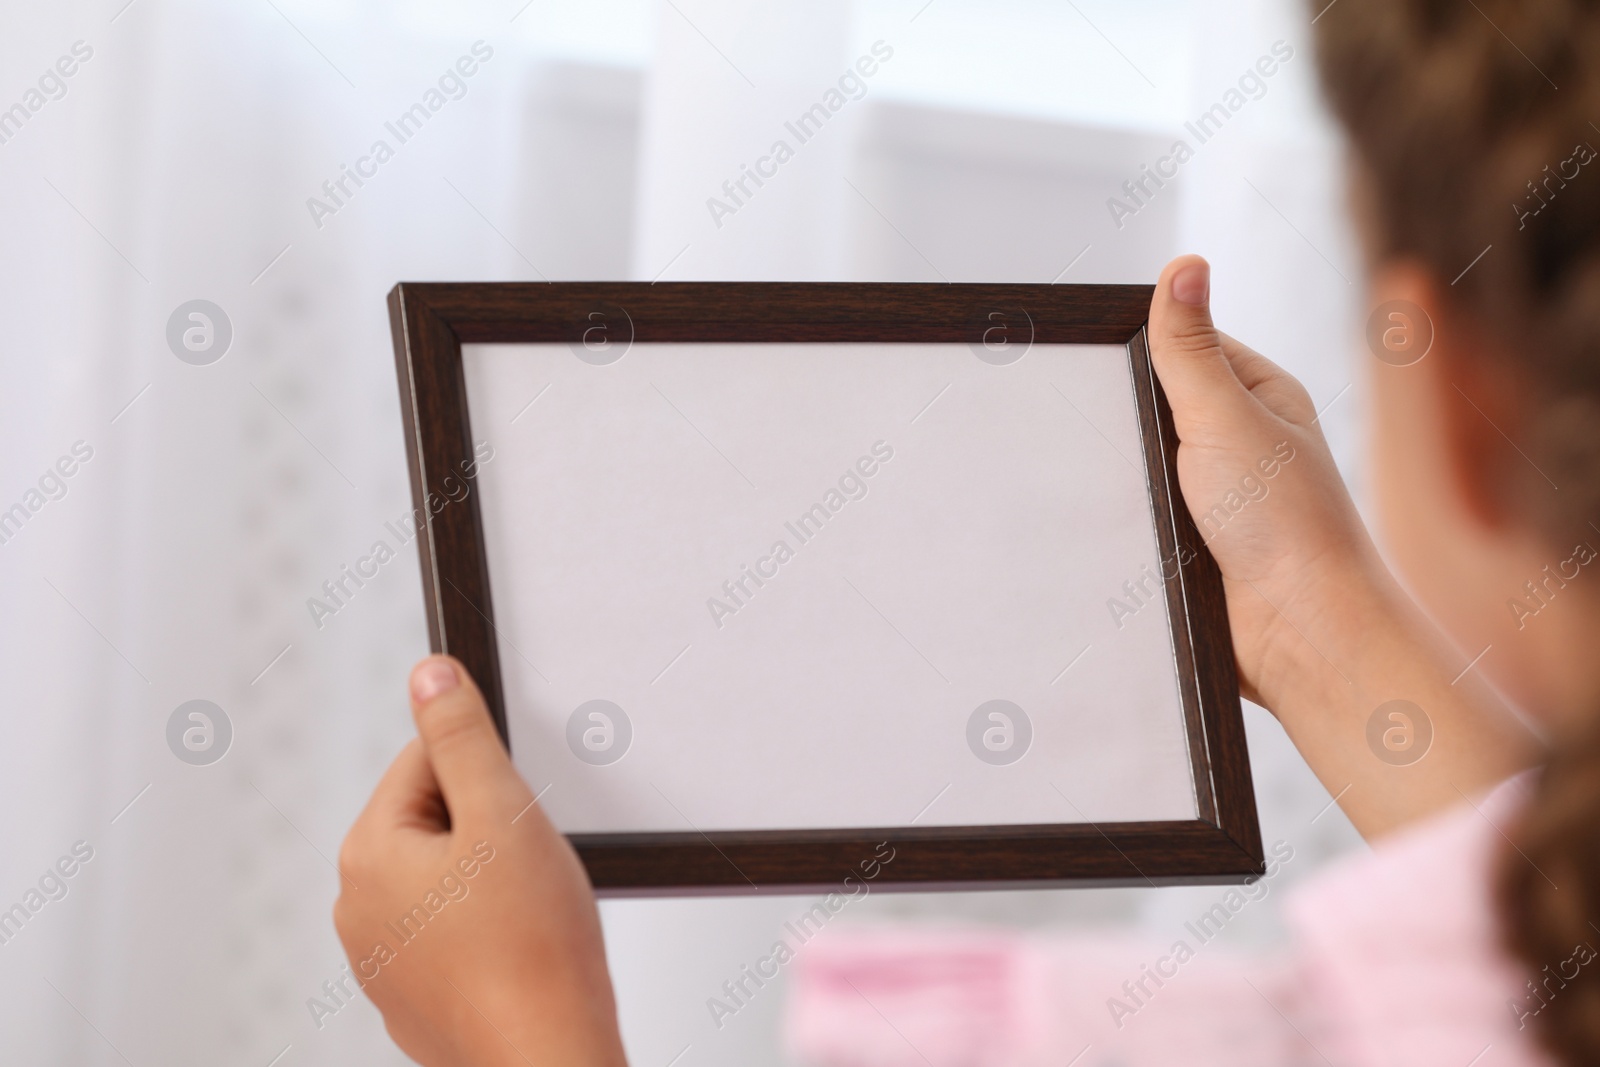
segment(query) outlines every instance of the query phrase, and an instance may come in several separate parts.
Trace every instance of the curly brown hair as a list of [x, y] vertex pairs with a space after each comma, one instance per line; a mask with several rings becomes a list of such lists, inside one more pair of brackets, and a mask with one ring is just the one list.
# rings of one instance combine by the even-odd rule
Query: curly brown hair
[[[1450, 313], [1487, 341], [1466, 358], [1495, 361], [1524, 387], [1529, 398], [1526, 442], [1561, 490], [1519, 494], [1518, 509], [1538, 521], [1553, 545], [1566, 545], [1600, 515], [1600, 155], [1600, 0], [1334, 0], [1312, 0], [1323, 87], [1350, 140], [1374, 257], [1420, 263], [1436, 281]], [[1504, 942], [1539, 988], [1538, 1011], [1520, 1015], [1563, 1064], [1600, 1064], [1600, 966], [1582, 967], [1570, 978], [1564, 965], [1582, 947], [1600, 942], [1600, 716], [1557, 740], [1499, 866], [1497, 888]]]

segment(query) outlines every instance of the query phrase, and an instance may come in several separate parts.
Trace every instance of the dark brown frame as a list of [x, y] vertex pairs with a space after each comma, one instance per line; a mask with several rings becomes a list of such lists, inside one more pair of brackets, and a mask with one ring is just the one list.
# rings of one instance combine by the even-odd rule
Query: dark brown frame
[[1144, 333], [1152, 287], [1132, 285], [1072, 285], [781, 283], [400, 283], [388, 295], [414, 500], [426, 518], [418, 538], [431, 647], [459, 658], [479, 681], [503, 740], [508, 736], [477, 493], [435, 512], [426, 503], [473, 453], [460, 347], [465, 343], [579, 342], [599, 308], [636, 342], [978, 342], [999, 323], [1013, 342], [1126, 345], [1135, 388], [1148, 485], [1162, 560], [1180, 564], [1171, 578], [1163, 570], [1200, 817], [1187, 821], [823, 830], [584, 834], [571, 837], [596, 889], [606, 895], [771, 892], [837, 887], [887, 840], [895, 858], [880, 868], [872, 888], [912, 890], [1248, 882], [1263, 873], [1263, 857], [1221, 577], [1176, 489], [1176, 438], [1168, 402], [1152, 370]]

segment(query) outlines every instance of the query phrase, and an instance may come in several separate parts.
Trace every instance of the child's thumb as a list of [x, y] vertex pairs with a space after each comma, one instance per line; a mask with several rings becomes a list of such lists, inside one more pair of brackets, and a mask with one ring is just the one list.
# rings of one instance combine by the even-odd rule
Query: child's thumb
[[1188, 436], [1184, 430], [1203, 418], [1214, 423], [1218, 409], [1236, 408], [1250, 396], [1234, 372], [1222, 348], [1221, 338], [1212, 321], [1209, 308], [1210, 266], [1204, 258], [1190, 254], [1173, 260], [1164, 268], [1153, 296], [1149, 317], [1149, 338], [1152, 363], [1171, 404], [1179, 439]]
[[515, 770], [495, 728], [482, 695], [462, 665], [449, 656], [432, 656], [420, 662], [411, 673], [410, 690], [415, 722], [436, 779], [454, 819], [464, 814], [488, 815], [521, 799], [527, 788]]

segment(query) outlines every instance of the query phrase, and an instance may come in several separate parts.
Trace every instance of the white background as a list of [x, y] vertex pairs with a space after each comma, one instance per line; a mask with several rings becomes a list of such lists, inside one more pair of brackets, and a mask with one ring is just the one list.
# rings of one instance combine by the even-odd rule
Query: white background
[[[1169, 625], [1158, 581], [1157, 547], [1126, 347], [1034, 344], [1005, 367], [981, 361], [966, 344], [721, 345], [634, 344], [615, 364], [592, 367], [562, 345], [470, 346], [464, 352], [473, 441], [495, 448], [477, 477], [513, 755], [557, 825], [568, 833], [1184, 820], [1197, 813]], [[569, 750], [568, 717], [591, 699], [614, 700], [631, 721], [631, 737], [618, 762], [592, 767]], [[969, 749], [968, 718], [995, 698], [1015, 703], [1032, 728], [1003, 742], [1017, 760], [993, 766]], [[1154, 604], [1119, 619], [1107, 602], [1129, 603], [1122, 582], [1142, 580]], [[766, 565], [763, 585], [742, 575], [780, 542], [794, 558]]]
[[[1351, 382], [1359, 276], [1342, 210], [1337, 151], [1313, 99], [1308, 27], [1298, 5], [932, 0], [736, 4], [730, 1], [363, 3], [352, 0], [73, 0], [50, 4], [0, 4], [0, 106], [15, 102], [78, 39], [95, 55], [0, 153], [0, 506], [10, 506], [78, 439], [95, 457], [0, 553], [0, 661], [9, 703], [0, 740], [0, 904], [10, 905], [77, 839], [93, 842], [96, 859], [0, 953], [0, 1060], [10, 1063], [289, 1064], [401, 1063], [372, 1008], [358, 1003], [315, 1029], [305, 1003], [343, 962], [328, 916], [338, 883], [329, 861], [377, 776], [409, 734], [404, 671], [427, 647], [411, 546], [318, 629], [305, 603], [410, 509], [384, 295], [398, 279], [670, 278], [1146, 282], [1179, 250], [1211, 256], [1217, 320], [1306, 380], [1348, 472], [1363, 407]], [[779, 985], [717, 1032], [703, 1002], [802, 905], [793, 900], [611, 903], [603, 909], [630, 1050], [639, 1065], [778, 1063]], [[1211, 889], [873, 898], [851, 908], [851, 922], [902, 920], [1175, 930]], [[1284, 879], [1300, 878], [1354, 837], [1266, 715], [1250, 710], [1251, 745], [1266, 838], [1297, 847]], [[895, 57], [759, 195], [717, 229], [704, 202], [878, 39]], [[1105, 203], [1280, 38], [1296, 56], [1121, 229]], [[480, 38], [495, 58], [334, 216], [315, 226], [305, 204]], [[233, 751], [211, 768], [182, 765], [164, 744], [167, 715], [195, 697], [217, 701], [234, 721]], [[180, 364], [164, 342], [168, 315], [194, 297], [221, 304], [235, 327], [231, 352], [209, 368]], [[1276, 937], [1271, 901], [1229, 926], [1229, 939], [1266, 944]]]

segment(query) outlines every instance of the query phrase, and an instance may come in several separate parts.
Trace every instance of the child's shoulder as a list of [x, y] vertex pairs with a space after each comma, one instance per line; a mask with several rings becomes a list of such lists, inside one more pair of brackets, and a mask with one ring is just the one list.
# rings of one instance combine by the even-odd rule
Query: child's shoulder
[[1481, 797], [1464, 797], [1457, 806], [1377, 840], [1371, 849], [1341, 861], [1291, 895], [1286, 905], [1305, 986], [1316, 993], [1323, 1017], [1338, 1020], [1334, 1039], [1349, 1062], [1468, 1063], [1492, 1045], [1496, 1052], [1482, 1064], [1545, 1064], [1531, 1039], [1530, 1016], [1541, 1005], [1501, 946], [1493, 896], [1494, 871], [1509, 843], [1509, 826], [1524, 802], [1536, 772], [1526, 772], [1505, 781]]

